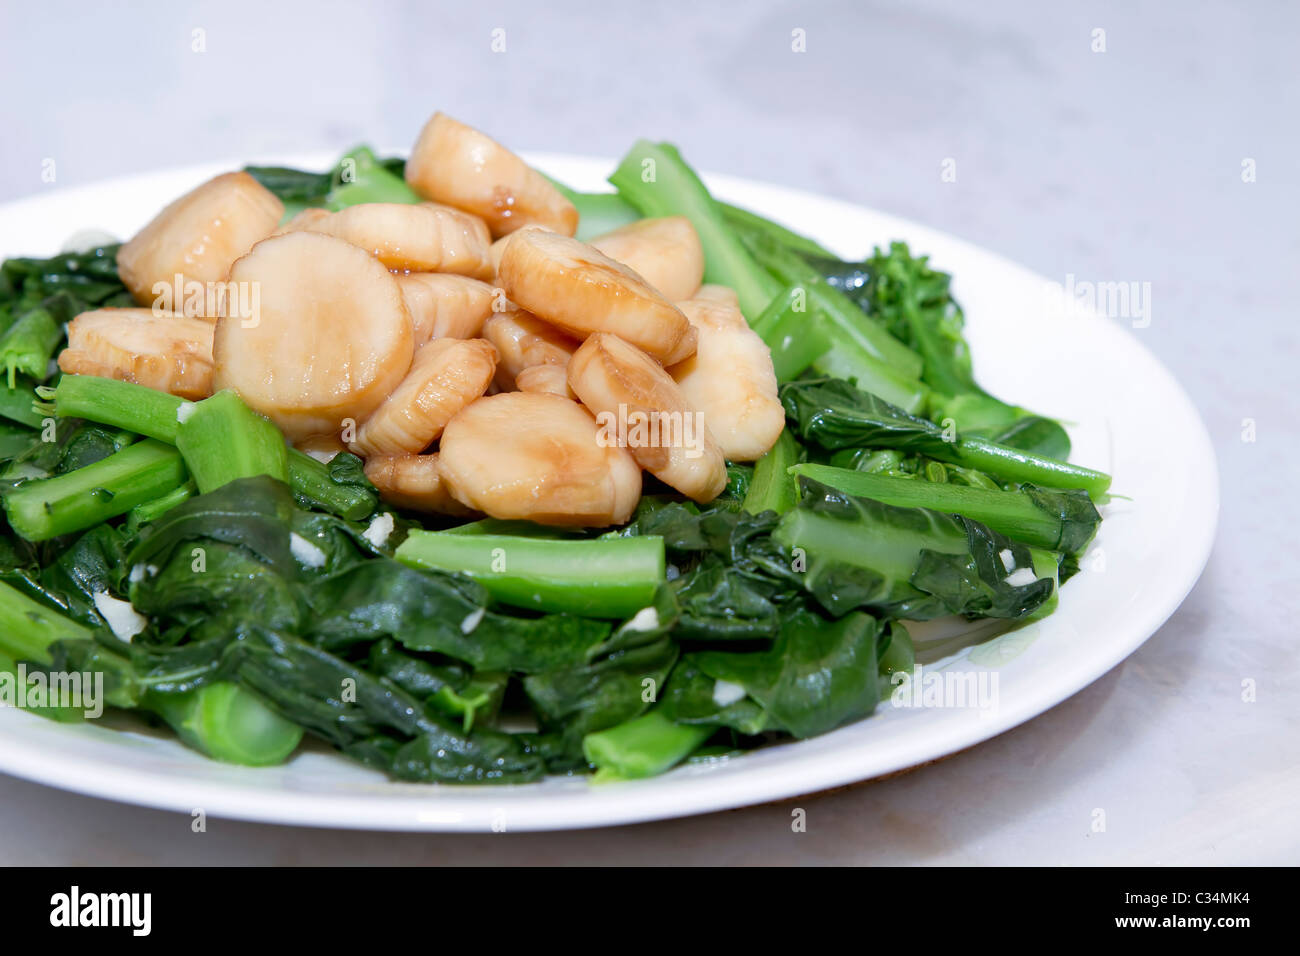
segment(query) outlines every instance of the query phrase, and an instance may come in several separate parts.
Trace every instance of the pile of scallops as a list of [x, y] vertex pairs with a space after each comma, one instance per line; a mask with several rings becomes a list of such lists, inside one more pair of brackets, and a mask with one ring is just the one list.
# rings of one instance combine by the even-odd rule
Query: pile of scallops
[[[438, 113], [425, 125], [406, 164], [406, 181], [425, 202], [357, 204], [335, 212], [311, 208], [283, 222], [283, 203], [244, 171], [221, 175], [173, 202], [118, 251], [119, 275], [142, 308], [94, 310], [74, 319], [58, 363], [65, 373], [109, 376], [196, 399], [231, 388], [253, 409], [274, 421], [293, 445], [324, 460], [345, 448], [364, 458], [366, 475], [391, 504], [423, 512], [530, 520], [541, 524], [598, 527], [626, 523], [641, 497], [643, 470], [696, 502], [713, 500], [727, 484], [726, 461], [754, 461], [775, 443], [785, 425], [769, 350], [744, 319], [731, 289], [702, 285], [704, 262], [699, 236], [683, 216], [641, 220], [587, 243], [575, 239], [578, 211], [549, 181], [489, 136]], [[173, 285], [178, 274], [187, 282], [234, 284], [231, 289], [255, 290], [256, 315], [218, 306], [211, 315], [158, 311], [155, 284]], [[689, 416], [705, 425], [692, 443], [614, 441], [601, 420]]]

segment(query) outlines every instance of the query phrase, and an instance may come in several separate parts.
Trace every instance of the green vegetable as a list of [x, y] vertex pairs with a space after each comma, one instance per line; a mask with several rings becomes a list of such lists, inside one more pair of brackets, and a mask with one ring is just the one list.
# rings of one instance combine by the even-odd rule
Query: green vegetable
[[1096, 498], [1106, 493], [1111, 480], [1106, 474], [982, 439], [949, 434], [934, 423], [912, 415], [882, 399], [836, 379], [817, 379], [789, 383], [781, 388], [781, 397], [789, 418], [800, 437], [831, 451], [846, 448], [888, 448], [923, 454], [942, 461], [981, 470], [1013, 483], [1028, 482], [1051, 488], [1081, 488]]
[[870, 714], [879, 702], [880, 683], [876, 650], [881, 626], [871, 615], [855, 612], [833, 622], [800, 607], [785, 614], [778, 637], [770, 650], [759, 652], [706, 651], [688, 655], [688, 661], [706, 676], [743, 687], [745, 694], [759, 704], [766, 714], [765, 729], [782, 729], [801, 739], [823, 733], [845, 722]]
[[782, 514], [791, 509], [797, 502], [797, 487], [791, 472], [798, 460], [800, 449], [791, 432], [787, 428], [782, 433], [773, 447], [756, 463], [753, 478], [743, 504], [744, 510], [756, 514], [769, 510]]
[[808, 312], [805, 289], [798, 285], [789, 287], [775, 298], [753, 324], [754, 329], [771, 351], [773, 366], [779, 383], [796, 378], [821, 357], [831, 350], [834, 344], [827, 334], [820, 313]]
[[[17, 662], [28, 662], [48, 672], [73, 670], [104, 674], [105, 703], [116, 706], [131, 707], [137, 703], [139, 691], [135, 685], [129, 662], [97, 644], [91, 631], [27, 596], [8, 584], [0, 581], [0, 654], [16, 669]], [[67, 652], [70, 648], [85, 651], [75, 667], [69, 667]], [[71, 712], [65, 708], [58, 708], [52, 716], [66, 720]]]
[[496, 535], [458, 535], [414, 530], [396, 552], [397, 559], [413, 567], [461, 572], [481, 582], [496, 599], [513, 606], [553, 612], [566, 611], [593, 617], [617, 618], [630, 616], [651, 603], [657, 586], [664, 580], [665, 566], [662, 540], [650, 537], [585, 540], [557, 540]]
[[154, 500], [135, 506], [127, 515], [127, 526], [135, 532], [141, 527], [155, 520], [176, 506], [195, 496], [199, 492], [193, 481], [188, 481], [172, 491]]
[[266, 475], [288, 483], [289, 477], [286, 445], [282, 434], [276, 426], [247, 407], [233, 391], [226, 390], [193, 405], [190, 413], [177, 432], [176, 444], [200, 492], [206, 493], [236, 479]]
[[826, 318], [828, 332], [837, 346], [851, 342], [864, 354], [903, 379], [918, 379], [923, 369], [922, 357], [893, 336], [877, 319], [864, 313], [854, 302], [824, 280], [819, 272], [797, 254], [769, 239], [758, 239], [747, 245], [755, 259], [784, 285], [800, 287], [806, 290], [809, 307]]
[[44, 417], [33, 408], [36, 396], [30, 381], [20, 377], [15, 379], [14, 387], [7, 387], [0, 382], [0, 417], [34, 428], [40, 428]]
[[745, 235], [749, 241], [761, 241], [758, 237], [765, 237], [795, 252], [808, 256], [834, 258], [832, 253], [812, 239], [797, 233], [772, 220], [737, 206], [720, 202], [724, 217], [734, 230]]
[[565, 194], [580, 212], [576, 238], [582, 241], [589, 241], [642, 218], [638, 210], [627, 202], [618, 193], [575, 193], [571, 191]]
[[41, 389], [39, 393], [46, 403], [46, 410], [62, 418], [79, 418], [127, 429], [160, 441], [175, 444], [180, 424], [177, 411], [187, 404], [185, 400], [165, 392], [135, 384], [102, 377], [83, 375], [63, 375], [54, 389]]
[[[980, 436], [1050, 457], [1067, 458], [1070, 448], [1068, 436], [1059, 424], [990, 396], [974, 379], [970, 351], [963, 334], [964, 314], [951, 293], [951, 276], [932, 268], [925, 256], [913, 257], [905, 243], [893, 242], [886, 253], [877, 248], [863, 263], [844, 262], [834, 257], [803, 253], [803, 257], [825, 280], [924, 359], [920, 377], [932, 390], [927, 414], [936, 421], [951, 417], [965, 433]], [[1032, 422], [1032, 434], [1008, 430], [1021, 421]], [[839, 374], [829, 367], [821, 370], [827, 374]]]
[[265, 166], [247, 166], [244, 170], [289, 207], [299, 210], [307, 207], [323, 205], [333, 184], [334, 172], [313, 173], [287, 167]]
[[466, 734], [449, 719], [430, 710], [391, 681], [374, 676], [336, 656], [290, 635], [253, 627], [239, 646], [239, 681], [262, 695], [278, 712], [343, 749], [346, 753], [400, 779], [419, 782], [508, 783], [536, 780], [545, 772], [544, 762], [512, 735], [485, 729]]
[[903, 508], [849, 495], [802, 477], [800, 506], [784, 516], [772, 536], [799, 561], [803, 586], [830, 613], [839, 615], [860, 607], [890, 617], [920, 620], [955, 614], [1016, 619], [1023, 618], [1051, 597], [1056, 587], [1052, 580], [1039, 578], [1019, 586], [1008, 583], [1009, 568], [1032, 567], [1030, 548], [967, 518], [914, 507]]
[[49, 366], [56, 348], [63, 336], [61, 324], [72, 318], [71, 301], [65, 294], [47, 300], [42, 306], [20, 315], [0, 337], [0, 363], [7, 371], [7, 387], [12, 391], [17, 385], [16, 374], [20, 372], [42, 382], [49, 376]]
[[[139, 385], [94, 376], [64, 375], [54, 389], [42, 390], [50, 411], [64, 418], [80, 418], [131, 429], [148, 437], [175, 444], [180, 428], [178, 413], [188, 403], [179, 397]], [[327, 465], [291, 447], [287, 452], [289, 480], [295, 494], [307, 504], [353, 520], [360, 520], [372, 514], [378, 502], [377, 493], [365, 478], [360, 460], [349, 454], [339, 454]]]
[[403, 177], [392, 172], [382, 163], [368, 147], [360, 146], [345, 154], [334, 171], [331, 188], [325, 198], [325, 205], [333, 211], [361, 203], [417, 203], [422, 200], [406, 183]]
[[127, 512], [136, 506], [166, 495], [186, 482], [188, 477], [183, 461], [175, 449], [152, 440], [146, 440], [129, 446], [99, 462], [59, 476], [29, 481], [3, 493], [3, 504], [10, 524], [17, 533], [29, 541], [40, 541], [89, 527]]
[[882, 475], [809, 463], [794, 465], [789, 471], [794, 475], [804, 476], [854, 496], [865, 497], [890, 505], [902, 507], [920, 507], [942, 512], [962, 515], [980, 522], [1000, 533], [1033, 546], [1054, 551], [1079, 551], [1092, 539], [1100, 522], [1100, 516], [1087, 493], [1079, 490], [1042, 489], [1026, 483], [1017, 491], [994, 490]]
[[609, 179], [625, 200], [647, 217], [682, 215], [690, 219], [700, 237], [705, 256], [705, 281], [724, 285], [736, 291], [742, 311], [751, 322], [757, 319], [781, 290], [780, 285], [758, 264], [728, 224], [722, 211], [696, 173], [682, 158], [674, 145], [638, 140]]
[[378, 496], [360, 469], [360, 460], [349, 454], [339, 454], [327, 465], [300, 451], [290, 448], [287, 461], [291, 486], [296, 496], [307, 506], [321, 509], [350, 520], [359, 521], [372, 515], [378, 504]]
[[142, 705], [160, 715], [187, 745], [216, 760], [248, 766], [268, 766], [282, 763], [298, 746], [304, 730], [273, 711], [255, 694], [234, 683], [219, 681], [182, 694], [153, 694], [146, 696]]
[[585, 758], [598, 769], [597, 780], [639, 779], [663, 773], [682, 761], [711, 735], [711, 728], [676, 724], [664, 717], [659, 710], [655, 710], [620, 725], [588, 735], [582, 740]]

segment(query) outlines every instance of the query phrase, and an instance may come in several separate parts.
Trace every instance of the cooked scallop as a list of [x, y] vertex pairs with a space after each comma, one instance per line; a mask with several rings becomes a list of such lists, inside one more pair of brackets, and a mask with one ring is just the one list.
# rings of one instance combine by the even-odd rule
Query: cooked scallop
[[637, 274], [587, 244], [553, 233], [530, 229], [511, 238], [502, 255], [498, 278], [508, 298], [522, 308], [580, 338], [594, 332], [613, 332], [665, 364], [679, 362], [694, 352], [696, 332], [681, 312]]
[[525, 519], [548, 525], [600, 527], [627, 522], [641, 495], [641, 472], [629, 452], [606, 440], [589, 412], [569, 399], [547, 394], [512, 392], [482, 398], [468, 406], [447, 425], [440, 442], [439, 469], [453, 496], [467, 507], [501, 519]]
[[726, 458], [735, 461], [752, 461], [764, 455], [775, 443], [785, 426], [785, 414], [778, 397], [778, 385], [769, 348], [748, 324], [737, 306], [725, 293], [725, 287], [705, 286], [695, 299], [677, 303], [699, 333], [696, 354], [667, 370], [679, 385], [689, 407], [700, 412]]
[[[695, 301], [729, 305], [739, 311], [740, 307], [738, 295], [735, 290], [723, 285], [710, 284], [700, 286], [693, 297]], [[677, 302], [679, 309], [682, 302]]]
[[542, 364], [524, 368], [515, 377], [515, 386], [519, 391], [552, 394], [576, 400], [577, 396], [569, 387], [567, 381], [567, 370], [565, 366], [553, 364]]
[[340, 431], [349, 421], [360, 422], [376, 409], [406, 375], [414, 353], [411, 323], [395, 278], [372, 256], [343, 240], [310, 232], [295, 232], [265, 240], [233, 265], [231, 281], [254, 283], [259, 292], [259, 307], [251, 320], [229, 316], [218, 320], [214, 343], [214, 389], [234, 388], [249, 406], [273, 420], [291, 440]]
[[366, 477], [375, 487], [385, 501], [396, 506], [422, 512], [463, 516], [473, 513], [451, 496], [441, 476], [439, 465], [439, 457], [437, 453], [424, 455], [375, 455], [366, 459], [364, 469]]
[[490, 247], [490, 255], [494, 276], [499, 272], [500, 264], [506, 245], [516, 233], [528, 230], [553, 231], [538, 225], [530, 225], [522, 227], [515, 233], [510, 233], [495, 240]]
[[516, 379], [520, 372], [530, 367], [541, 365], [565, 366], [580, 343], [562, 331], [525, 312], [517, 310], [493, 315], [484, 323], [483, 334], [496, 348], [500, 357], [496, 379], [498, 388], [508, 391], [516, 387]]
[[704, 271], [704, 254], [698, 234], [689, 220], [684, 215], [639, 220], [592, 240], [590, 244], [604, 254], [629, 268], [671, 302], [692, 298], [700, 287]]
[[610, 333], [596, 333], [589, 337], [570, 360], [567, 369], [569, 387], [596, 416], [608, 435], [612, 428], [641, 466], [675, 489], [697, 501], [706, 503], [719, 495], [727, 483], [726, 463], [702, 416], [692, 410], [676, 382], [655, 360], [633, 345]]
[[204, 398], [213, 392], [213, 323], [206, 320], [136, 308], [106, 308], [83, 313], [75, 317], [67, 328], [68, 345], [58, 356], [58, 366], [64, 373], [100, 376], [143, 385], [189, 399]]
[[491, 278], [490, 236], [483, 220], [457, 209], [437, 204], [369, 203], [350, 206], [323, 218], [316, 218], [303, 224], [302, 230], [330, 235], [344, 240], [369, 252], [390, 269], [415, 272], [443, 272], [485, 278]]
[[532, 223], [571, 236], [576, 230], [579, 212], [547, 179], [506, 148], [484, 134], [441, 113], [436, 113], [421, 131], [405, 167], [406, 182], [422, 197], [469, 211], [485, 220], [495, 236], [503, 236]]
[[281, 225], [274, 231], [273, 235], [281, 235], [289, 232], [300, 231], [307, 229], [314, 224], [326, 219], [333, 214], [328, 210], [320, 207], [308, 207], [297, 213]]
[[469, 339], [479, 336], [485, 320], [492, 314], [499, 292], [488, 284], [469, 277], [451, 274], [416, 272], [397, 276], [398, 285], [412, 322], [415, 343], [417, 347], [435, 338]]
[[416, 454], [427, 448], [442, 432], [448, 421], [463, 408], [483, 394], [493, 379], [497, 357], [496, 349], [484, 339], [434, 339], [416, 351], [410, 370], [393, 392], [361, 426], [350, 450], [367, 457], [378, 454]]
[[155, 302], [154, 283], [174, 284], [179, 274], [183, 282], [217, 283], [225, 279], [233, 262], [274, 231], [284, 211], [282, 202], [245, 171], [219, 175], [171, 203], [119, 250], [116, 259], [122, 281], [141, 306]]

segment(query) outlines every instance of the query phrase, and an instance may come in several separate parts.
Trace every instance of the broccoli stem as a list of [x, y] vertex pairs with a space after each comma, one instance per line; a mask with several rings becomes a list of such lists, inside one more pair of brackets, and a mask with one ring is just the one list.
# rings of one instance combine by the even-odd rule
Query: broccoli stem
[[800, 286], [790, 286], [775, 298], [753, 324], [753, 328], [769, 348], [778, 383], [793, 380], [832, 348], [833, 343], [827, 335], [820, 314], [808, 310], [805, 290]]
[[[56, 642], [89, 642], [95, 640], [90, 630], [36, 601], [7, 584], [0, 581], [0, 669], [16, 673], [16, 662], [29, 661], [39, 665], [49, 665], [54, 661], [50, 649]], [[92, 660], [104, 671], [120, 679], [106, 692], [105, 703], [123, 707], [134, 707], [138, 701], [134, 672], [128, 660], [105, 647], [96, 646]], [[56, 719], [66, 719], [68, 708], [57, 708]]]
[[1031, 483], [1051, 488], [1085, 490], [1095, 499], [1103, 498], [1111, 485], [1111, 477], [1107, 474], [1081, 466], [1027, 452], [974, 436], [967, 436], [952, 444], [949, 458], [936, 454], [936, 458], [990, 473], [1004, 479], [1020, 483]]
[[335, 170], [334, 183], [326, 198], [326, 206], [332, 210], [339, 210], [349, 206], [366, 203], [417, 203], [422, 200], [407, 184], [403, 178], [386, 168], [368, 147], [361, 146], [344, 155]]
[[[177, 413], [187, 402], [177, 396], [135, 384], [94, 376], [64, 375], [56, 388], [41, 393], [51, 401], [53, 411], [60, 417], [78, 418], [126, 429], [175, 445], [180, 426]], [[375, 495], [363, 489], [339, 484], [331, 479], [326, 465], [295, 449], [288, 449], [287, 467], [292, 490], [318, 507], [350, 520], [361, 520], [372, 513], [377, 503]], [[37, 414], [35, 423], [38, 427], [42, 419]]]
[[813, 368], [818, 374], [854, 382], [859, 389], [870, 392], [913, 414], [918, 414], [925, 408], [930, 396], [930, 389], [919, 380], [902, 375], [872, 355], [850, 336], [837, 340], [835, 347], [814, 361]]
[[233, 682], [217, 682], [188, 692], [171, 694], [151, 692], [145, 696], [142, 706], [163, 718], [185, 744], [216, 760], [248, 766], [268, 766], [282, 763], [298, 746], [304, 730], [268, 707], [258, 695]]
[[799, 453], [799, 447], [790, 431], [785, 429], [775, 444], [755, 465], [749, 488], [742, 504], [743, 510], [755, 514], [772, 510], [782, 515], [796, 505], [798, 498], [796, 481], [793, 475]]
[[752, 322], [760, 316], [780, 290], [780, 284], [757, 263], [727, 222], [723, 212], [693, 169], [683, 160], [674, 146], [638, 140], [609, 179], [623, 198], [647, 217], [683, 215], [691, 221], [700, 237], [705, 256], [705, 281], [730, 287], [737, 293], [743, 314]]
[[36, 601], [4, 582], [0, 582], [0, 651], [17, 660], [25, 660], [43, 664], [51, 664], [50, 645], [61, 640], [88, 640], [93, 636], [90, 630]]
[[952, 523], [935, 523], [925, 527], [913, 526], [902, 528], [887, 526], [854, 529], [860, 533], [846, 534], [846, 523], [842, 520], [800, 508], [786, 514], [772, 536], [783, 544], [799, 548], [821, 560], [843, 564], [849, 567], [867, 569], [894, 581], [909, 582], [925, 550], [941, 554], [962, 554], [968, 550], [967, 537]]
[[189, 481], [172, 491], [154, 500], [136, 506], [127, 514], [127, 525], [130, 530], [137, 530], [142, 526], [156, 520], [168, 511], [197, 494], [197, 489], [193, 481]]
[[40, 541], [87, 528], [127, 512], [136, 506], [164, 496], [186, 482], [188, 476], [181, 456], [175, 449], [156, 441], [147, 439], [127, 447], [98, 462], [59, 476], [29, 481], [4, 493], [4, 508], [13, 529], [28, 541]]
[[974, 519], [1000, 533], [1038, 548], [1053, 550], [1060, 548], [1067, 533], [1066, 523], [1059, 514], [1054, 514], [1039, 507], [1030, 496], [1018, 491], [995, 490], [878, 474], [804, 462], [790, 467], [790, 474], [807, 477], [851, 495], [868, 498], [898, 507], [919, 507]]
[[54, 390], [42, 389], [40, 394], [52, 401], [52, 410], [58, 417], [83, 419], [124, 429], [171, 444], [175, 443], [179, 427], [178, 410], [186, 403], [184, 399], [152, 388], [108, 378], [84, 375], [64, 375]]
[[665, 579], [665, 556], [663, 538], [651, 536], [580, 540], [561, 540], [486, 534], [457, 534], [413, 530], [395, 552], [396, 559], [413, 567], [463, 573], [481, 582], [495, 599], [514, 606], [549, 612], [569, 612], [591, 617], [626, 618], [651, 605], [657, 588]]
[[288, 448], [288, 459], [289, 483], [294, 493], [309, 501], [314, 506], [349, 520], [359, 521], [371, 515], [379, 503], [375, 494], [362, 488], [338, 483], [331, 478], [327, 466], [313, 457], [293, 448]]
[[177, 432], [176, 444], [200, 492], [205, 494], [235, 480], [260, 475], [268, 475], [288, 484], [289, 478], [286, 445], [282, 434], [274, 424], [249, 409], [233, 391], [223, 391], [196, 404]]
[[638, 779], [657, 775], [667, 771], [687, 757], [711, 736], [716, 727], [676, 724], [657, 709], [611, 728], [585, 735], [582, 745], [584, 755], [588, 762], [597, 766], [597, 780]]
[[894, 375], [906, 379], [919, 380], [923, 367], [922, 357], [890, 334], [878, 320], [868, 315], [839, 290], [828, 284], [815, 268], [797, 254], [771, 240], [754, 242], [749, 248], [759, 263], [784, 284], [803, 288], [806, 292], [808, 306], [823, 315], [836, 333], [836, 341], [852, 342], [864, 353], [881, 364]]

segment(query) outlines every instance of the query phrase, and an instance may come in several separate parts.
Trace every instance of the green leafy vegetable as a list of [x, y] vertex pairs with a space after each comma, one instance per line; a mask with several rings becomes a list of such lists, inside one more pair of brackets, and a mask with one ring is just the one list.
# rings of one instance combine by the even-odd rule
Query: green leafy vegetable
[[396, 551], [396, 558], [410, 566], [465, 573], [482, 583], [495, 599], [518, 607], [544, 611], [566, 611], [593, 617], [624, 618], [649, 605], [665, 574], [662, 542], [652, 537], [568, 541], [486, 534], [469, 535], [414, 531]]
[[880, 398], [838, 379], [815, 379], [789, 383], [781, 388], [781, 398], [791, 421], [801, 437], [831, 451], [846, 448], [888, 448], [926, 455], [939, 460], [982, 470], [1011, 482], [1031, 482], [1051, 488], [1080, 488], [1097, 498], [1108, 490], [1111, 478], [1103, 473], [982, 439], [949, 433], [935, 423], [916, 417]]

